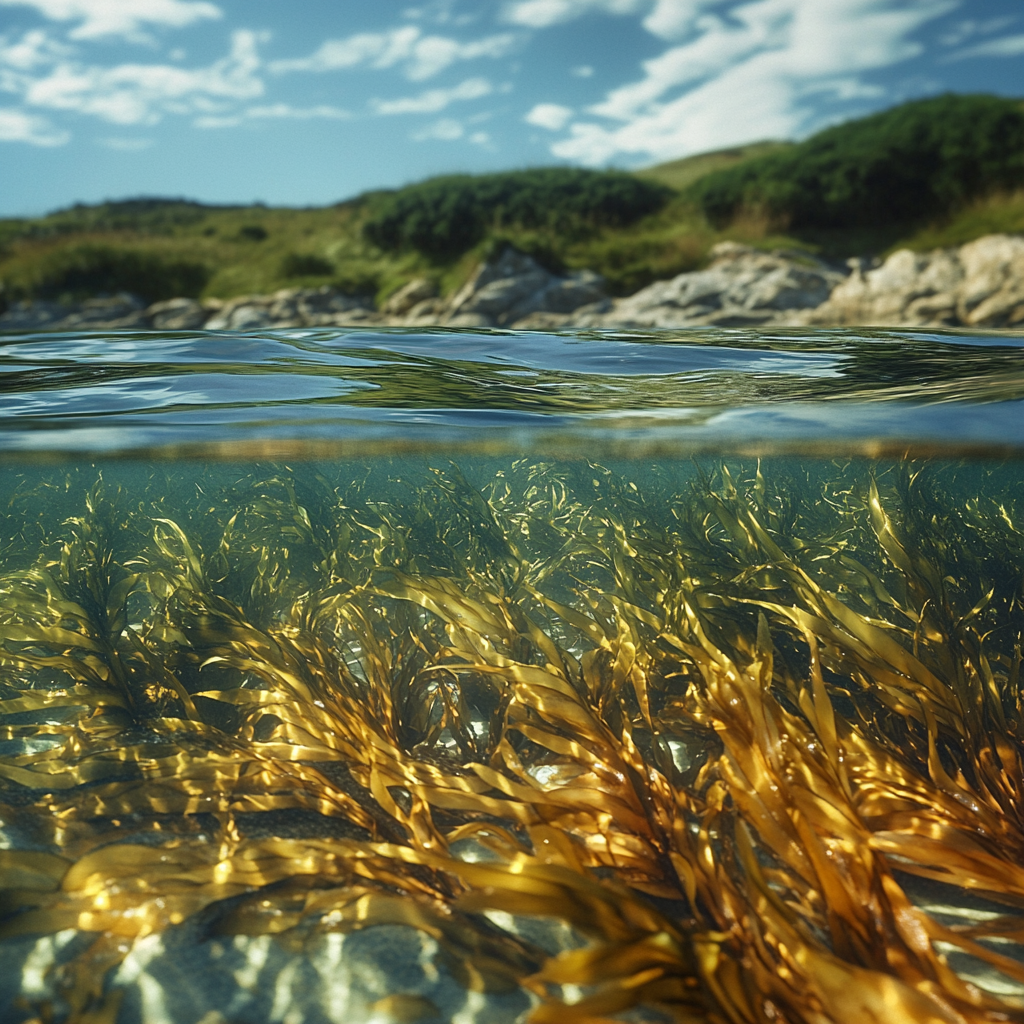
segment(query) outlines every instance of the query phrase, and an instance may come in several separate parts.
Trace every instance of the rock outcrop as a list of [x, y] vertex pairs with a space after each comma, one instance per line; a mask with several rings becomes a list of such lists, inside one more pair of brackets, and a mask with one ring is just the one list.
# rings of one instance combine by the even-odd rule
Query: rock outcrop
[[535, 314], [568, 315], [583, 308], [596, 305], [611, 308], [604, 295], [602, 278], [591, 271], [583, 270], [564, 277], [557, 276], [544, 269], [533, 258], [508, 246], [494, 261], [482, 264], [468, 281], [453, 297], [444, 312], [444, 321], [448, 326], [470, 327], [518, 326]]
[[148, 306], [128, 294], [95, 299], [73, 306], [49, 302], [17, 303], [0, 317], [0, 331], [179, 330], [248, 331], [291, 327], [382, 326], [436, 326], [546, 330], [562, 328], [672, 328], [694, 326], [750, 327], [775, 325], [944, 326], [1010, 327], [1024, 324], [1024, 236], [990, 235], [956, 248], [917, 253], [901, 249], [882, 263], [851, 259], [846, 267], [832, 265], [800, 252], [765, 252], [729, 241], [713, 247], [709, 267], [655, 283], [627, 298], [609, 300], [601, 276], [585, 270], [559, 277], [511, 246], [478, 267], [468, 281], [447, 300], [438, 294], [436, 283], [426, 278], [413, 280], [391, 295], [378, 311], [369, 298], [349, 295], [332, 288], [282, 290], [271, 295], [240, 296], [227, 301], [178, 298]]
[[1007, 327], [1024, 323], [1024, 237], [990, 234], [955, 249], [942, 249], [923, 254], [901, 249], [875, 268], [868, 268], [854, 260], [852, 275], [835, 289], [828, 300], [808, 315], [808, 323], [910, 326], [968, 326]]
[[325, 285], [319, 289], [286, 289], [269, 296], [256, 295], [237, 297], [221, 304], [203, 326], [207, 330], [227, 330], [242, 331], [266, 328], [340, 326], [359, 322], [375, 315], [370, 298], [347, 295]]
[[0, 331], [170, 330], [181, 331], [202, 329], [243, 331], [266, 328], [343, 326], [369, 319], [381, 320], [369, 298], [348, 295], [326, 286], [318, 289], [286, 289], [273, 294], [236, 297], [228, 301], [212, 300], [201, 303], [193, 299], [177, 298], [146, 306], [141, 300], [123, 293], [110, 298], [92, 299], [80, 304], [64, 304], [40, 301], [17, 303], [0, 317]]
[[697, 325], [734, 326], [754, 326], [771, 323], [792, 323], [795, 315], [823, 304], [834, 289], [846, 279], [844, 273], [837, 268], [803, 254], [782, 252], [765, 253], [733, 242], [717, 244], [711, 251], [712, 262], [705, 270], [681, 274], [671, 280], [657, 282], [627, 298], [617, 301], [613, 308], [596, 315], [588, 313], [571, 318], [571, 324], [580, 326], [673, 327]]
[[0, 331], [75, 331], [148, 329], [152, 324], [146, 313], [145, 303], [132, 295], [123, 293], [107, 298], [95, 298], [73, 305], [42, 301], [16, 303], [0, 317]]

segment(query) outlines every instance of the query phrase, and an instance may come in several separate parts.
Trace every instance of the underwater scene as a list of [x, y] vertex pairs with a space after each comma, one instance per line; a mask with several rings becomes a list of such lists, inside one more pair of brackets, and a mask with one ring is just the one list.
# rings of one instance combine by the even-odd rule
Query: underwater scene
[[390, 1022], [828, 1024], [1024, 1022], [1024, 365], [1019, 337], [834, 332], [766, 337], [735, 331], [616, 336], [307, 331], [256, 336], [5, 336], [0, 350], [0, 1020], [44, 1024], [386, 1024]]

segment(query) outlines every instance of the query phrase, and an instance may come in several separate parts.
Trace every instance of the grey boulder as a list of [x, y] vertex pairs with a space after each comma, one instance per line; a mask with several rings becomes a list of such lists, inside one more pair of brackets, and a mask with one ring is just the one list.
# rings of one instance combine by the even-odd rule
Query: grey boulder
[[733, 242], [723, 242], [711, 249], [711, 263], [706, 269], [681, 274], [670, 280], [656, 282], [631, 296], [616, 302], [613, 309], [605, 312], [588, 311], [568, 321], [573, 326], [675, 327], [697, 325], [738, 326], [791, 322], [796, 314], [814, 308], [827, 300], [832, 291], [846, 276], [838, 269], [803, 253], [765, 252]]
[[444, 312], [443, 323], [450, 326], [482, 327], [517, 326], [527, 318], [539, 313], [567, 314], [604, 299], [603, 278], [591, 271], [585, 270], [572, 273], [564, 277], [553, 274], [527, 255], [507, 245], [496, 259], [481, 264], [467, 282], [453, 297]]
[[896, 326], [962, 326], [1007, 327], [1024, 323], [1024, 237], [999, 234], [982, 237], [957, 248], [939, 249], [919, 254], [906, 249], [894, 253], [878, 266], [870, 266], [853, 260], [853, 274], [809, 317], [809, 323]]

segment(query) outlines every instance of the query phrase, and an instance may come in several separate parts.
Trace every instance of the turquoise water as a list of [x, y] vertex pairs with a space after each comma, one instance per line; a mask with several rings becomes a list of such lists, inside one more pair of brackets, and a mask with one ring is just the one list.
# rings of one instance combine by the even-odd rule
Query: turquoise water
[[[1024, 337], [947, 332], [717, 331], [565, 335], [397, 330], [226, 334], [10, 335], [0, 338], [0, 1020], [65, 1024], [464, 1024], [536, 1020], [725, 1021], [849, 1023], [852, 993], [887, 1007], [892, 1021], [1019, 1019], [1024, 1011], [1022, 657], [1024, 646]], [[743, 988], [751, 1000], [746, 1018], [720, 992]]]
[[8, 335], [0, 339], [0, 448], [6, 453], [39, 451], [220, 453], [239, 444], [292, 453], [304, 445], [489, 451], [590, 450], [631, 455], [639, 448], [655, 451], [881, 450], [964, 448], [981, 453], [1012, 453], [1022, 444], [1024, 377], [1021, 337], [962, 333], [829, 330], [757, 332], [735, 330], [561, 335], [435, 331], [292, 331], [253, 335], [121, 334], [112, 336]]

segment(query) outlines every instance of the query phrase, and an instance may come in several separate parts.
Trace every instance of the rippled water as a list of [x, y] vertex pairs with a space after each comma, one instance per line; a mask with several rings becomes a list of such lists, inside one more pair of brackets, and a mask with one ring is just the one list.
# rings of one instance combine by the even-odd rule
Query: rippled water
[[777, 450], [948, 448], [1006, 453], [1017, 450], [1024, 436], [1024, 338], [960, 333], [831, 330], [762, 332], [702, 329], [697, 331], [561, 334], [465, 331], [285, 331], [240, 336], [223, 334], [11, 335], [0, 338], [0, 447], [7, 452], [52, 449], [114, 453], [159, 448], [198, 451], [260, 443], [267, 452], [286, 444], [420, 447], [440, 445], [461, 450], [618, 450], [630, 453], [642, 448]]

